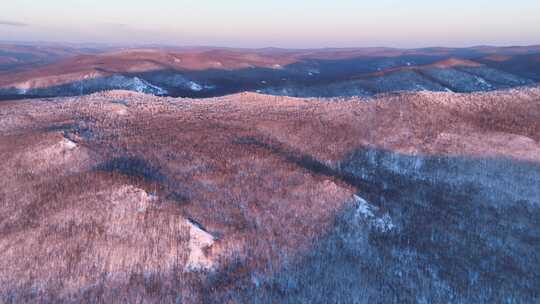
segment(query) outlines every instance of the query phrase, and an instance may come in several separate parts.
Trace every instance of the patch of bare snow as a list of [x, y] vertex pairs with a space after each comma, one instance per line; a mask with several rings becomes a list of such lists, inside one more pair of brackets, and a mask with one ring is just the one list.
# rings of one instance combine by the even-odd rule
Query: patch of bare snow
[[381, 216], [377, 216], [376, 214], [379, 210], [379, 208], [371, 204], [364, 199], [357, 195], [353, 195], [353, 200], [356, 205], [356, 210], [355, 217], [362, 219], [367, 222], [369, 226], [381, 232], [388, 232], [392, 231], [395, 227], [389, 214], [385, 214]]
[[66, 138], [63, 138], [60, 142], [59, 144], [62, 148], [62, 150], [67, 151], [68, 151], [75, 149], [77, 146], [78, 145], [74, 142]]
[[81, 148], [75, 141], [62, 136], [54, 136], [57, 137], [51, 140], [51, 138], [35, 145], [29, 146], [26, 151], [17, 156], [22, 161], [20, 166], [22, 170], [27, 170], [33, 174], [39, 174], [44, 173], [48, 170], [53, 169], [61, 169], [65, 172], [76, 172], [89, 165], [89, 157], [88, 152], [85, 148]]
[[193, 91], [202, 91], [204, 87], [199, 84], [193, 81], [192, 81], [188, 82], [188, 84], [189, 88]]
[[62, 156], [67, 157], [68, 155], [67, 154], [77, 148], [77, 144], [69, 139], [62, 137], [62, 139], [54, 144], [48, 147], [44, 148], [41, 152], [41, 156], [52, 160], [57, 159], [58, 156]]
[[23, 95], [27, 93], [28, 91], [28, 89], [26, 88], [17, 88], [17, 93], [21, 95]]
[[357, 203], [357, 214], [359, 214], [366, 218], [370, 218], [374, 217], [374, 215], [372, 211], [373, 206], [368, 203], [367, 201], [360, 197], [356, 195], [353, 196], [355, 202]]
[[190, 220], [186, 220], [187, 224], [189, 228], [189, 237], [190, 237], [188, 246], [189, 252], [188, 259], [185, 267], [187, 271], [206, 271], [211, 270], [214, 266], [212, 259], [208, 257], [206, 251], [214, 244], [215, 240], [214, 236], [204, 230], [195, 223]]
[[490, 88], [492, 87], [492, 85], [485, 81], [483, 78], [479, 77], [475, 77], [477, 82], [480, 84]]
[[133, 77], [133, 82], [134, 90], [140, 93], [143, 93], [149, 91], [153, 91], [158, 95], [163, 95], [167, 94], [167, 90], [166, 90], [162, 88], [151, 84], [146, 81], [141, 79], [137, 77]]
[[151, 203], [157, 199], [155, 195], [147, 193], [145, 190], [135, 187], [131, 185], [125, 185], [116, 190], [111, 197], [111, 201], [113, 208], [112, 212], [117, 216], [122, 217], [139, 213], [144, 213], [149, 207]]

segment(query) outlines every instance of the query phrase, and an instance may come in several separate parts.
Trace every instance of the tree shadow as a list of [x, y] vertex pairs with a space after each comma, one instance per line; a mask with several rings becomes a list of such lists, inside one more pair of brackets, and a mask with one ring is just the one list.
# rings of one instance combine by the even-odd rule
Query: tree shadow
[[166, 176], [162, 173], [158, 167], [154, 166], [144, 159], [142, 158], [130, 156], [121, 156], [112, 159], [108, 161], [97, 166], [96, 170], [108, 172], [114, 172], [133, 178], [139, 178], [144, 180], [148, 182], [155, 182], [160, 183], [166, 181]]
[[[325, 235], [320, 237], [309, 252], [298, 253], [294, 261], [282, 266], [282, 270], [268, 278], [261, 274], [254, 282], [253, 273], [264, 273], [264, 270], [253, 270], [250, 276], [235, 279], [238, 285], [233, 295], [227, 289], [211, 294], [209, 302], [217, 302], [219, 298], [241, 298], [246, 302], [269, 303], [433, 303], [449, 302], [472, 303], [507, 302], [512, 303], [531, 303], [539, 300], [540, 292], [536, 287], [540, 284], [540, 258], [537, 254], [540, 244], [540, 164], [500, 158], [482, 159], [478, 158], [418, 155], [412, 156], [384, 150], [359, 149], [345, 158], [334, 172], [339, 172], [338, 176], [352, 176], [360, 181], [359, 195], [366, 199], [374, 212], [370, 217], [362, 213], [364, 206], [352, 202], [336, 217], [334, 227]], [[380, 229], [375, 223], [383, 218], [392, 222], [391, 229]]]

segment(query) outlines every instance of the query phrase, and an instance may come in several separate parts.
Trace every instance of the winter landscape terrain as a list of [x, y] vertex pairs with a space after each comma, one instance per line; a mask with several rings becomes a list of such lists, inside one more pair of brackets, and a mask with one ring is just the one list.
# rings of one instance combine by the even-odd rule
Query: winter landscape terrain
[[[26, 62], [0, 78], [6, 97], [0, 104], [0, 303], [539, 303], [540, 294], [540, 89], [536, 84], [540, 62], [530, 49], [480, 49], [468, 50], [373, 51], [365, 50], [287, 51], [270, 49], [248, 54], [231, 50], [185, 50], [176, 57], [167, 52], [124, 50], [98, 55], [54, 53], [65, 58], [43, 63], [39, 56], [13, 59]], [[243, 90], [256, 91], [199, 99], [154, 95], [216, 96]], [[284, 94], [304, 97], [274, 96]]]
[[94, 46], [61, 46], [0, 44], [0, 100], [36, 97], [74, 96], [115, 89], [128, 90], [163, 96], [182, 97], [213, 97], [249, 91], [267, 94], [300, 97], [333, 97], [372, 96], [377, 94], [402, 91], [469, 92], [489, 91], [531, 85], [540, 81], [540, 46], [513, 47], [431, 48], [414, 49], [368, 48], [293, 50], [276, 48], [246, 49], [195, 47], [191, 48], [165, 47], [129, 48]]
[[0, 0], [0, 304], [473, 304], [540, 304], [540, 0], [365, 1], [133, 0]]

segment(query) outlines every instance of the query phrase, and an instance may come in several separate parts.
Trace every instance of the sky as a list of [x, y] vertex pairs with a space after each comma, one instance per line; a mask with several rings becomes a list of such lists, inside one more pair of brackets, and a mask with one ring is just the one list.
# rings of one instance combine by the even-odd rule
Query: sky
[[325, 47], [358, 47], [377, 46], [400, 47], [499, 45], [523, 45], [540, 44], [540, 0], [400, 0], [380, 0], [372, 1], [350, 0], [179, 0], [0, 0], [0, 41], [30, 41], [86, 43], [194, 45], [242, 47], [287, 47], [302, 48]]

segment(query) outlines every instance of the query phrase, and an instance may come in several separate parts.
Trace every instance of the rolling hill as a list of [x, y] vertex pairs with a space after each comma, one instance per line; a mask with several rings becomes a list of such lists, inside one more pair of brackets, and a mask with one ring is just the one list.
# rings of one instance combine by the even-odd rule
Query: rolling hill
[[294, 98], [245, 93], [207, 99], [159, 97], [126, 91], [111, 91], [76, 97], [20, 100], [0, 102], [0, 157], [3, 161], [0, 178], [0, 303], [92, 303], [110, 300], [145, 303], [382, 303], [502, 302], [533, 303], [539, 301], [540, 261], [537, 253], [540, 231], [540, 87], [531, 87], [465, 94], [425, 91], [338, 99]]
[[277, 95], [308, 97], [370, 96], [375, 94], [402, 91], [442, 91], [465, 92], [486, 91], [531, 85], [540, 81], [540, 52], [538, 46], [505, 48], [481, 47], [460, 49], [448, 48], [431, 48], [407, 50], [384, 48], [293, 50], [271, 48], [259, 49], [199, 48], [124, 48], [95, 50], [81, 49], [57, 49], [44, 59], [41, 55], [43, 50], [25, 51], [19, 48], [19, 57], [0, 52], [0, 61], [8, 65], [27, 55], [29, 63], [0, 74], [0, 98], [5, 99], [36, 97], [74, 96], [106, 90], [119, 89], [176, 97], [212, 97], [248, 91]]

